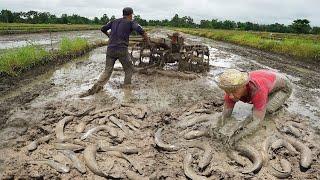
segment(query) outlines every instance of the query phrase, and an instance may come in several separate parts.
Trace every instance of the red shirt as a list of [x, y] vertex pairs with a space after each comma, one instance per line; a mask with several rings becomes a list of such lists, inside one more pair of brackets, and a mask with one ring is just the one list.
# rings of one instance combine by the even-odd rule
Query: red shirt
[[[268, 96], [271, 91], [272, 93], [272, 90], [275, 84], [276, 76], [276, 72], [269, 70], [259, 70], [255, 71], [249, 72], [249, 82], [246, 86], [248, 94], [247, 96], [243, 97], [240, 98], [240, 102], [241, 101], [252, 104], [253, 104], [255, 110], [262, 110], [267, 107], [266, 106], [268, 101]], [[229, 97], [226, 93], [224, 98], [228, 108], [233, 108], [236, 102], [229, 98]]]

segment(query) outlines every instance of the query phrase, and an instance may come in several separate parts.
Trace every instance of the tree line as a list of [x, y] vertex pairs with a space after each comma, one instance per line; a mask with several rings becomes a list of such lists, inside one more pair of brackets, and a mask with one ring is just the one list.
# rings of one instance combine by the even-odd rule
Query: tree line
[[[266, 24], [260, 24], [249, 22], [238, 22], [227, 20], [222, 21], [217, 19], [207, 20], [201, 20], [200, 23], [195, 23], [193, 19], [189, 16], [184, 16], [180, 17], [177, 13], [170, 20], [166, 19], [162, 20], [148, 20], [144, 19], [139, 15], [135, 15], [134, 18], [140, 25], [145, 26], [164, 26], [173, 27], [196, 28], [223, 29], [234, 30], [257, 31], [277, 32], [282, 33], [287, 33], [320, 34], [320, 27], [311, 27], [309, 20], [305, 19], [298, 19], [293, 21], [291, 25], [286, 25], [277, 23], [265, 25]], [[116, 18], [113, 14], [110, 18], [106, 13], [101, 17], [95, 17], [91, 19], [74, 14], [72, 15], [63, 14], [59, 17], [48, 12], [39, 12], [35, 11], [21, 12], [13, 12], [9, 10], [1, 10], [0, 15], [0, 22], [9, 23], [20, 23], [43, 24], [49, 24], [47, 23], [56, 24], [104, 24]]]

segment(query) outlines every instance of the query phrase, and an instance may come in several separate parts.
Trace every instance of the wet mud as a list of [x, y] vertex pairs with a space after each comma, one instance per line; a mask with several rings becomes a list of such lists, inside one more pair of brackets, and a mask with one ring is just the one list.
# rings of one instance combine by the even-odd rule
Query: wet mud
[[[123, 71], [115, 71], [102, 92], [85, 98], [78, 98], [79, 94], [88, 89], [96, 81], [104, 66], [106, 47], [98, 48], [85, 56], [51, 70], [44, 74], [38, 76], [24, 86], [0, 97], [1, 109], [6, 109], [0, 132], [0, 179], [29, 179], [33, 178], [46, 179], [102, 179], [106, 178], [135, 179], [268, 179], [282, 178], [303, 179], [320, 179], [320, 172], [319, 93], [317, 80], [312, 88], [302, 82], [305, 75], [301, 73], [297, 75], [261, 62], [255, 59], [255, 52], [249, 57], [235, 51], [236, 47], [222, 43], [194, 36], [184, 35], [189, 44], [204, 44], [210, 46], [210, 72], [199, 75], [196, 79], [188, 80], [165, 76], [161, 74], [147, 74], [135, 73], [133, 79], [133, 88], [122, 88], [124, 75]], [[235, 148], [231, 147], [212, 133], [211, 129], [216, 123], [223, 104], [223, 93], [213, 81], [215, 75], [230, 67], [235, 67], [247, 70], [263, 68], [274, 69], [287, 74], [294, 83], [294, 92], [285, 106], [275, 114], [268, 115], [257, 132], [241, 140]], [[233, 115], [234, 119], [241, 121], [251, 114], [251, 105], [237, 102]], [[149, 33], [156, 37], [166, 36], [168, 30], [155, 30]], [[13, 105], [5, 105], [10, 99]], [[116, 67], [122, 66], [117, 62]]]

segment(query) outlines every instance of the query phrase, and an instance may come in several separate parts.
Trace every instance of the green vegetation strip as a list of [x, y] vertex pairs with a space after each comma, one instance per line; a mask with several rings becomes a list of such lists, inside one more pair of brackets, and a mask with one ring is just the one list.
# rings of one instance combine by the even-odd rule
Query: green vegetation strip
[[100, 29], [102, 25], [78, 25], [58, 24], [34, 24], [14, 23], [0, 23], [0, 35], [9, 34], [31, 33], [50, 32], [70, 31], [90, 30], [100, 30]]
[[[71, 31], [92, 30], [100, 30], [102, 26], [103, 25], [86, 25], [72, 24], [74, 25], [66, 24], [35, 24], [15, 23], [0, 23], [0, 35], [15, 34], [22, 34], [37, 33], [54, 32]], [[145, 30], [147, 31], [151, 28], [146, 26]]]
[[58, 50], [48, 52], [44, 48], [37, 45], [29, 45], [19, 48], [15, 48], [6, 50], [0, 54], [0, 75], [18, 76], [22, 72], [30, 69], [35, 66], [39, 65], [44, 64], [51, 61], [60, 61], [64, 59], [69, 58], [76, 57], [82, 55], [92, 49], [96, 47], [107, 45], [107, 41], [97, 41], [91, 44], [90, 45], [86, 39], [79, 38], [71, 39], [67, 38], [63, 38], [60, 42]]
[[306, 60], [313, 60], [320, 61], [320, 41], [319, 36], [310, 35], [310, 37], [303, 36], [291, 34], [284, 34], [282, 35], [278, 33], [275, 37], [271, 32], [268, 37], [265, 33], [261, 33], [241, 31], [229, 30], [222, 30], [202, 29], [180, 28], [175, 28], [174, 30], [189, 34], [208, 38], [220, 41], [223, 41], [240, 45], [247, 46], [258, 49], [286, 55], [299, 59]]

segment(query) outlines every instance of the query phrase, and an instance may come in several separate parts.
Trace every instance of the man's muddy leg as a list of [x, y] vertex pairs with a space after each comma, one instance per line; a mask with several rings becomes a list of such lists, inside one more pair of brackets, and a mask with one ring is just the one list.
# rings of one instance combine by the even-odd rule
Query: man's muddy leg
[[112, 51], [107, 51], [106, 60], [105, 70], [103, 72], [100, 76], [98, 80], [93, 86], [92, 88], [91, 88], [86, 92], [80, 95], [80, 97], [83, 97], [91, 95], [96, 93], [103, 89], [103, 86], [106, 84], [110, 77], [113, 71], [114, 65], [116, 60], [117, 60], [113, 55]]
[[269, 98], [267, 106], [267, 112], [269, 113], [273, 113], [279, 109], [285, 102], [290, 96], [292, 92], [292, 86], [289, 80], [284, 76], [279, 76], [281, 77], [278, 77], [277, 81], [281, 82], [279, 83], [284, 83], [284, 88], [269, 95]]
[[119, 60], [120, 61], [123, 67], [125, 74], [124, 83], [125, 85], [130, 84], [131, 84], [131, 80], [133, 73], [134, 70], [133, 65], [130, 58], [128, 51], [126, 50], [127, 51], [120, 52], [121, 57], [120, 55]]
[[101, 74], [98, 80], [94, 86], [101, 87], [101, 88], [107, 83], [110, 78], [111, 75], [113, 71], [114, 66], [116, 59], [117, 58], [115, 58], [110, 55], [112, 53], [108, 54], [107, 53], [106, 60], [106, 64], [104, 72]]

